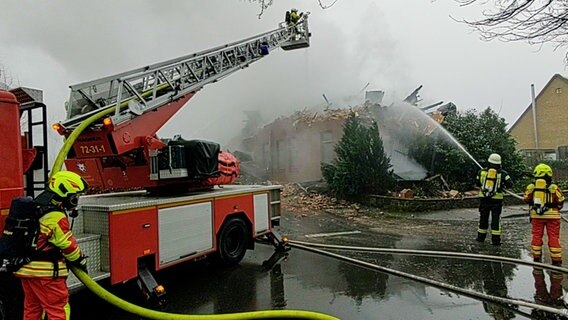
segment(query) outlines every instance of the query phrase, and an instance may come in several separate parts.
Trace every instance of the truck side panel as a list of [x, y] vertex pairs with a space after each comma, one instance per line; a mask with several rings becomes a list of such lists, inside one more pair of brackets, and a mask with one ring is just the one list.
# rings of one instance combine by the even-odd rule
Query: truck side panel
[[158, 255], [158, 220], [156, 207], [145, 208], [112, 212], [109, 217], [109, 231], [111, 284], [114, 284], [138, 277], [138, 258], [151, 254]]
[[234, 213], [238, 213], [243, 212], [246, 216], [249, 221], [253, 226], [254, 231], [254, 209], [253, 198], [250, 193], [244, 193], [246, 194], [232, 196], [220, 197], [216, 198], [214, 203], [215, 229], [215, 234], [219, 233], [226, 216]]
[[214, 234], [213, 233], [213, 208], [211, 201], [171, 207], [159, 208], [159, 262], [160, 266], [191, 256], [204, 251], [209, 251], [213, 249]]

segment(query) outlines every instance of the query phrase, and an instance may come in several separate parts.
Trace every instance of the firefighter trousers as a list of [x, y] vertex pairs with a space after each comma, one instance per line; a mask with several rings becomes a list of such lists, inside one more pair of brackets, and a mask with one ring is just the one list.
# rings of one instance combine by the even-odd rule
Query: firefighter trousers
[[501, 223], [500, 218], [502, 210], [502, 200], [487, 199], [481, 199], [479, 208], [480, 216], [478, 231], [481, 234], [486, 234], [489, 227], [489, 218], [491, 215], [491, 234], [495, 236], [500, 236], [502, 232], [501, 227]]
[[562, 250], [560, 242], [560, 235], [561, 219], [551, 219], [531, 218], [532, 230], [532, 234], [531, 249], [534, 260], [540, 260], [542, 255], [543, 236], [545, 228], [546, 229], [548, 240], [548, 245], [552, 262], [561, 263], [562, 259]]
[[66, 278], [61, 277], [56, 279], [36, 278], [21, 278], [21, 281], [24, 293], [24, 320], [41, 320], [43, 313], [47, 314], [49, 320], [70, 320], [70, 307], [68, 301], [68, 290], [66, 282]]

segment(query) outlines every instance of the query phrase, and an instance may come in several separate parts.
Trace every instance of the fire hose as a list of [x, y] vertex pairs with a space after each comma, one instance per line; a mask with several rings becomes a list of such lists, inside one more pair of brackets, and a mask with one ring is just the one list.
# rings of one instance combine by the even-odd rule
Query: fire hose
[[[299, 310], [269, 310], [226, 314], [208, 315], [193, 315], [169, 313], [157, 311], [139, 306], [126, 301], [112, 294], [102, 287], [95, 281], [89, 277], [87, 273], [70, 265], [71, 270], [84, 285], [91, 291], [102, 299], [123, 310], [148, 319], [165, 320], [200, 320], [261, 319], [273, 319], [277, 318], [327, 320], [337, 320], [337, 318], [326, 314], [309, 311]], [[58, 154], [50, 174], [52, 175], [61, 170], [65, 159], [73, 144], [80, 134], [87, 128], [98, 120], [114, 112], [116, 108], [108, 108], [93, 115], [85, 120], [68, 136]], [[126, 106], [126, 102], [122, 102], [121, 107]]]
[[290, 246], [307, 251], [330, 257], [370, 269], [380, 271], [445, 289], [472, 297], [507, 305], [514, 305], [522, 307], [526, 307], [568, 317], [568, 309], [560, 309], [529, 302], [528, 301], [518, 300], [490, 295], [470, 290], [411, 274], [367, 262], [327, 251], [317, 248], [323, 248], [356, 251], [361, 251], [396, 254], [407, 254], [422, 255], [444, 257], [463, 258], [486, 261], [497, 261], [529, 265], [564, 273], [568, 273], [568, 269], [516, 259], [503, 257], [461, 253], [455, 252], [447, 252], [418, 250], [360, 247], [320, 244], [289, 240]]
[[[547, 265], [540, 263], [529, 262], [511, 258], [492, 256], [457, 253], [410, 250], [354, 247], [322, 245], [290, 240], [290, 245], [297, 248], [327, 256], [368, 268], [392, 274], [467, 295], [504, 304], [508, 304], [532, 308], [568, 317], [568, 309], [558, 309], [524, 301], [488, 295], [454, 286], [370, 263], [314, 248], [319, 247], [349, 250], [369, 251], [387, 253], [420, 254], [434, 256], [445, 256], [506, 262], [530, 265], [559, 272], [568, 273], [568, 269]], [[71, 265], [71, 270], [84, 285], [95, 294], [104, 300], [123, 310], [146, 318], [160, 320], [169, 319], [173, 320], [198, 319], [259, 319], [282, 318], [325, 319], [338, 319], [334, 317], [320, 313], [301, 310], [272, 310], [212, 315], [196, 315], [176, 314], [157, 311], [141, 307], [126, 301], [112, 294], [103, 288], [83, 271]], [[73, 144], [81, 133], [96, 121], [112, 113], [115, 108], [108, 108], [91, 116], [81, 123], [67, 138], [58, 154], [51, 172], [51, 176], [61, 170], [65, 159]], [[505, 189], [505, 192], [517, 198], [521, 197]], [[126, 102], [123, 102], [120, 107], [126, 106]]]

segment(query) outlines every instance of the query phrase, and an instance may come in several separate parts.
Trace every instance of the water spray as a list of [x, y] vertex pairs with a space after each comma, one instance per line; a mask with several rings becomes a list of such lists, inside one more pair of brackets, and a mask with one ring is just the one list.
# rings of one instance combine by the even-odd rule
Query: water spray
[[[439, 123], [424, 113], [422, 112], [420, 113], [426, 117], [424, 118], [427, 118], [429, 122], [433, 124], [449, 139], [462, 151], [480, 168], [478, 169], [483, 169], [483, 167], [467, 150], [458, 140]], [[523, 200], [524, 200], [523, 197], [508, 190], [504, 189], [504, 192], [518, 199]]]

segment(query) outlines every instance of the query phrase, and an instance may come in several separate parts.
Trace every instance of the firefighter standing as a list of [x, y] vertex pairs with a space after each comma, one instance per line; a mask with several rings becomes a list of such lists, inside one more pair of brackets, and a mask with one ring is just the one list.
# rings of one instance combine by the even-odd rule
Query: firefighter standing
[[36, 198], [37, 202], [53, 208], [39, 218], [40, 228], [35, 253], [33, 259], [16, 271], [15, 275], [20, 278], [24, 292], [24, 320], [42, 320], [42, 313], [47, 314], [49, 320], [70, 320], [70, 308], [68, 302], [68, 289], [66, 283], [68, 272], [66, 261], [81, 269], [86, 271], [86, 261], [71, 231], [66, 211], [74, 209], [77, 205], [78, 195], [86, 190], [88, 184], [78, 175], [69, 171], [62, 171], [53, 175], [50, 179], [46, 190]]
[[562, 266], [562, 249], [560, 243], [560, 229], [561, 219], [559, 211], [563, 206], [564, 200], [564, 195], [558, 186], [552, 182], [552, 171], [551, 167], [545, 164], [539, 164], [533, 169], [533, 174], [535, 181], [527, 186], [524, 195], [524, 201], [530, 205], [530, 219], [532, 226], [532, 232], [531, 251], [535, 262], [541, 262], [544, 229], [546, 229], [548, 240], [548, 245], [553, 265]]
[[489, 217], [491, 214], [491, 225], [492, 245], [501, 245], [501, 237], [502, 231], [500, 217], [502, 211], [503, 201], [503, 189], [512, 187], [513, 183], [507, 172], [501, 169], [501, 155], [494, 153], [488, 157], [488, 167], [480, 170], [477, 176], [476, 182], [480, 190], [479, 194], [480, 200], [479, 210], [480, 214], [480, 218], [477, 237], [477, 242], [484, 242], [487, 235], [487, 230], [489, 227]]

